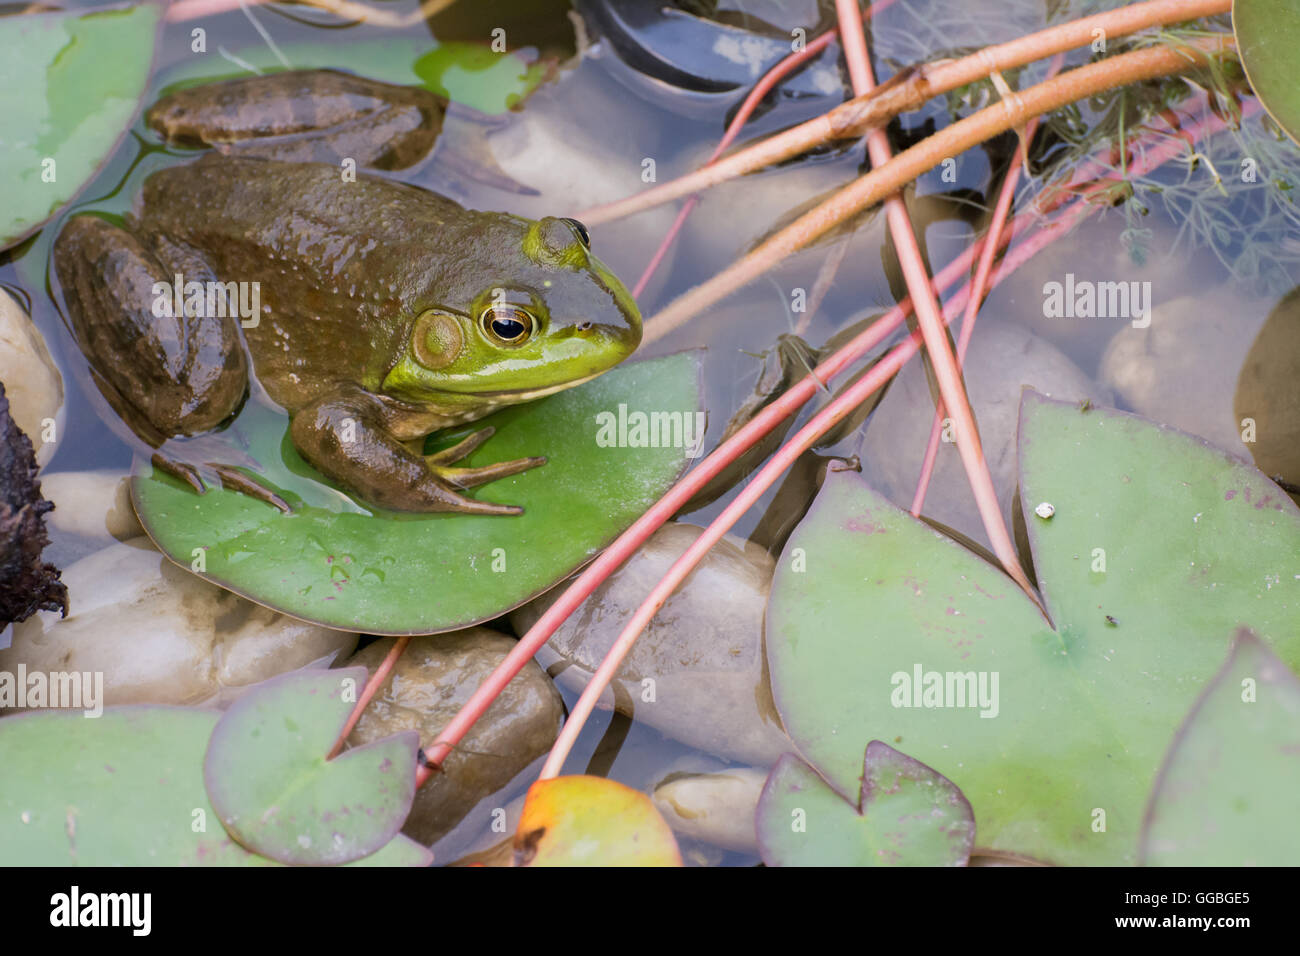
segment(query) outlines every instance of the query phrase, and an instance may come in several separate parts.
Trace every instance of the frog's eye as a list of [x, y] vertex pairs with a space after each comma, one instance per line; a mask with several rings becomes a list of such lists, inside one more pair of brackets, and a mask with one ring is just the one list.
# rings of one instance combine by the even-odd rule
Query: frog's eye
[[486, 336], [494, 343], [513, 346], [523, 344], [531, 335], [535, 326], [533, 318], [528, 312], [516, 306], [495, 304], [485, 309], [480, 318], [480, 324]]
[[584, 247], [590, 249], [591, 245], [590, 236], [588, 231], [584, 224], [577, 220], [572, 218], [564, 218], [563, 221], [571, 225], [577, 234]]

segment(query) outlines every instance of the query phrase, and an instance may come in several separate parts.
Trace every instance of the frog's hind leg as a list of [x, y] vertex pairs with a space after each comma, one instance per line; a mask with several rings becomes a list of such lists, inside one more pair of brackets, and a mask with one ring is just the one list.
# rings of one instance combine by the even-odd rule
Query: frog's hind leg
[[[96, 217], [87, 215], [70, 218], [54, 243], [53, 260], [73, 334], [91, 366], [92, 378], [111, 407], [150, 448], [159, 449], [171, 438], [202, 434], [224, 425], [240, 410], [248, 394], [248, 365], [234, 318], [173, 314], [171, 286], [177, 272], [199, 281], [210, 279], [198, 258], [165, 243], [153, 249], [135, 234]], [[203, 487], [192, 466], [173, 462], [167, 470], [194, 486]]]

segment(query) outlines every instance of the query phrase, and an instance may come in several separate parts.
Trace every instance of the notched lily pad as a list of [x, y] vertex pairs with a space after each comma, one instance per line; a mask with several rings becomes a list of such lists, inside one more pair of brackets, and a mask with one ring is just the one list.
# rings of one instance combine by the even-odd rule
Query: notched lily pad
[[682, 866], [682, 861], [672, 830], [646, 795], [614, 781], [594, 776], [570, 776], [537, 781], [528, 790], [514, 842], [514, 862], [516, 866]]
[[1173, 733], [1225, 653], [1225, 636], [1247, 622], [1292, 666], [1300, 658], [1300, 509], [1260, 472], [1186, 434], [1111, 410], [1086, 410], [1027, 391], [1021, 404], [1019, 488], [1038, 580], [1052, 625], [1004, 573], [889, 503], [853, 473], [830, 473], [814, 506], [787, 544], [775, 576], [765, 631], [775, 699], [785, 726], [804, 757], [841, 793], [853, 793], [861, 770], [861, 739], [888, 739], [959, 786], [974, 808], [982, 848], [1070, 865], [1134, 863], [1144, 808]]
[[762, 860], [769, 865], [796, 866], [955, 866], [967, 864], [974, 841], [975, 825], [970, 804], [953, 783], [937, 772], [880, 741], [871, 741], [866, 748], [861, 787], [855, 803], [838, 793], [805, 762], [793, 754], [782, 755], [768, 777], [755, 815]]
[[1249, 631], [1241, 631], [1224, 664], [1194, 706], [1170, 748], [1151, 798], [1142, 836], [1141, 859], [1146, 865], [1208, 866], [1294, 866], [1300, 858], [1300, 832], [1295, 823], [1297, 795], [1300, 791], [1300, 679]]
[[1300, 47], [1300, 12], [1293, 0], [1234, 0], [1232, 12], [1233, 22], [1240, 57], [1252, 87], [1269, 113], [1294, 141], [1300, 142], [1300, 86], [1296, 81], [1296, 52]]
[[21, 241], [81, 190], [108, 157], [135, 115], [149, 76], [160, 13], [158, 4], [142, 3], [132, 7], [83, 13], [49, 12], [0, 17], [0, 111], [5, 126], [0, 131], [0, 181], [5, 199], [0, 211], [0, 250]]
[[277, 489], [295, 509], [291, 516], [238, 493], [213, 488], [200, 497], [166, 476], [137, 474], [132, 484], [135, 506], [150, 537], [168, 557], [219, 585], [282, 612], [324, 625], [376, 634], [428, 634], [464, 628], [498, 616], [541, 593], [593, 557], [667, 490], [687, 463], [685, 447], [643, 447], [633, 429], [619, 427], [640, 414], [667, 413], [667, 420], [697, 414], [699, 402], [699, 353], [684, 353], [620, 366], [592, 382], [527, 405], [505, 409], [473, 425], [496, 427], [496, 435], [467, 459], [469, 466], [545, 454], [547, 465], [482, 487], [479, 496], [525, 507], [519, 517], [370, 512], [333, 487], [298, 456], [287, 439], [285, 418], [254, 404], [235, 425], [250, 440], [249, 454], [260, 463], [259, 478]]
[[[220, 714], [214, 710], [156, 706], [134, 706], [107, 709], [97, 718], [87, 718], [82, 711], [27, 713], [0, 719], [0, 764], [7, 780], [0, 793], [0, 862], [6, 865], [149, 866], [265, 866], [278, 864], [245, 850], [224, 831], [203, 787], [203, 754]], [[376, 853], [352, 865], [427, 866], [433, 859], [427, 849], [399, 835]]]
[[204, 779], [209, 797], [227, 831], [245, 848], [288, 864], [335, 864], [356, 860], [376, 852], [396, 836], [409, 812], [414, 795], [418, 734], [409, 731], [346, 751], [331, 761], [325, 759], [352, 710], [367, 676], [364, 667], [288, 674], [263, 683], [234, 703], [215, 727], [204, 761]]

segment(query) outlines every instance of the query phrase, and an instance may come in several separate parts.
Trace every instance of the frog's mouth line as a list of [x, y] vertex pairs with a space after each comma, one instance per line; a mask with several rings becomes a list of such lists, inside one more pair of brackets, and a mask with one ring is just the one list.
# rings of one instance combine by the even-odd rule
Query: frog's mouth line
[[485, 400], [494, 400], [511, 403], [520, 403], [548, 396], [586, 383], [600, 376], [604, 372], [598, 372], [588, 376], [568, 381], [558, 385], [536, 389], [526, 389], [487, 391], [468, 393]]

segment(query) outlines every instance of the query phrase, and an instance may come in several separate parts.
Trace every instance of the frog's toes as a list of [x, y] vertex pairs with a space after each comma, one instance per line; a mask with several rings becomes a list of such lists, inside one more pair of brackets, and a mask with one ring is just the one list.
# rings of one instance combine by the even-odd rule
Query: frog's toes
[[546, 463], [546, 457], [531, 457], [471, 468], [437, 465], [431, 466], [431, 470], [442, 481], [455, 487], [465, 489], [471, 488], [526, 471]]
[[152, 465], [157, 469], [176, 478], [186, 484], [197, 494], [204, 494], [207, 489], [197, 469], [188, 463], [170, 458], [160, 453], [154, 453], [151, 458]]
[[495, 427], [488, 426], [469, 435], [453, 446], [431, 455], [425, 456], [425, 460], [434, 468], [441, 466], [450, 465], [465, 458], [491, 438], [495, 433]]
[[218, 463], [209, 463], [208, 466], [218, 475], [221, 485], [224, 489], [238, 492], [268, 504], [286, 514], [292, 514], [292, 509], [282, 497], [246, 474], [231, 466]]

